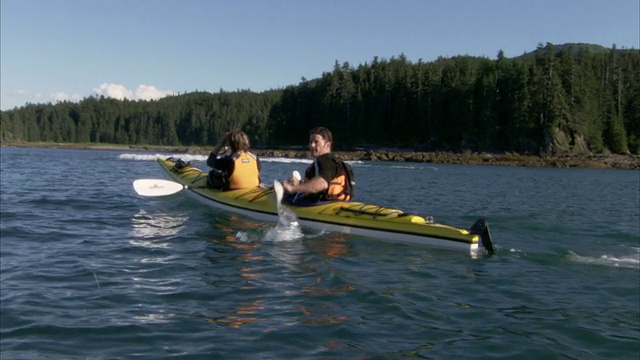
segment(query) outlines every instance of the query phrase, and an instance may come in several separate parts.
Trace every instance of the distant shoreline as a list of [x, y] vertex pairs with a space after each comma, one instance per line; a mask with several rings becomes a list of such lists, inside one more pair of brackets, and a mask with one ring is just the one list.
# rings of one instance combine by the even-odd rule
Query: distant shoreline
[[[591, 168], [640, 170], [640, 156], [634, 155], [599, 154], [575, 154], [560, 156], [548, 156], [522, 155], [514, 153], [497, 154], [465, 152], [460, 153], [446, 152], [430, 152], [371, 150], [360, 150], [356, 151], [335, 151], [336, 156], [344, 160], [378, 161], [413, 162], [448, 164], [490, 165], [509, 166], [572, 168]], [[125, 150], [155, 152], [168, 152], [207, 155], [212, 147], [174, 146], [100, 144], [52, 143], [42, 143], [8, 142], [4, 141], [0, 146], [5, 147], [42, 148], [76, 149], [81, 150]], [[253, 149], [252, 151], [260, 156], [295, 158], [308, 158], [308, 152], [303, 150], [269, 149]]]

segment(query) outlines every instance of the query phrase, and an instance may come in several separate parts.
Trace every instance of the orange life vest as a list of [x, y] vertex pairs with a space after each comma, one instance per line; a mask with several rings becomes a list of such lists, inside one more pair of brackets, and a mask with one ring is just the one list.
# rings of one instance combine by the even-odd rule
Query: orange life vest
[[235, 154], [232, 158], [233, 162], [233, 171], [229, 178], [229, 190], [254, 187], [258, 186], [260, 183], [258, 159], [255, 155], [249, 152], [244, 152], [244, 151]]
[[330, 200], [349, 201], [352, 196], [345, 193], [346, 183], [347, 181], [345, 172], [341, 171], [341, 173], [329, 183], [329, 187], [327, 191], [327, 199]]

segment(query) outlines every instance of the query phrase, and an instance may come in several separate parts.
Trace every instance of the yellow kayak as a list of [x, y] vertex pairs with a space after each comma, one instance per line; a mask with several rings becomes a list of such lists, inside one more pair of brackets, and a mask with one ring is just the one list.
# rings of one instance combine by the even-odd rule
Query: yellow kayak
[[[481, 218], [470, 229], [462, 229], [435, 223], [431, 220], [421, 216], [406, 213], [400, 210], [359, 202], [345, 202], [338, 201], [309, 206], [297, 206], [285, 204], [297, 216], [299, 224], [311, 228], [372, 237], [386, 241], [467, 250], [473, 256], [484, 253], [493, 254], [494, 248], [487, 222]], [[274, 187], [261, 185], [254, 188], [224, 191], [207, 188], [207, 173], [178, 159], [170, 158], [158, 158], [158, 162], [174, 181], [182, 185], [189, 195], [206, 204], [253, 218], [266, 221], [278, 221], [278, 211]]]

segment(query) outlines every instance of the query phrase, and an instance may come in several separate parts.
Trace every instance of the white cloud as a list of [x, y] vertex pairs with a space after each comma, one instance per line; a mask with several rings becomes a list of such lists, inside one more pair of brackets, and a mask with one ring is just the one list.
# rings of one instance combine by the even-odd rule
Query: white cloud
[[81, 100], [81, 95], [77, 94], [72, 94], [70, 95], [64, 92], [57, 92], [50, 94], [49, 97], [52, 101], [56, 102], [69, 101], [73, 101], [73, 102]]
[[[141, 84], [134, 90], [130, 90], [122, 85], [110, 83], [103, 83], [98, 87], [91, 91], [97, 96], [104, 96], [121, 100], [125, 99], [134, 100], [153, 100], [176, 94], [174, 91], [166, 90], [158, 90], [155, 86]], [[22, 103], [27, 102], [40, 103], [50, 101], [54, 103], [58, 102], [67, 101], [77, 102], [86, 97], [78, 94], [70, 94], [62, 91], [58, 91], [51, 93], [47, 96], [37, 92], [32, 92], [28, 90], [19, 89], [7, 92], [7, 96], [2, 98], [2, 109], [9, 108], [14, 103]]]
[[68, 100], [69, 99], [69, 95], [63, 92], [57, 92], [50, 94], [50, 99], [51, 99], [57, 102], [62, 101]]
[[142, 84], [140, 84], [135, 92], [137, 99], [148, 100], [157, 99], [165, 97], [174, 93], [173, 91], [165, 91], [157, 89], [155, 86], [149, 86]]
[[33, 93], [27, 90], [16, 90], [9, 93], [13, 97], [19, 98], [34, 99], [38, 99], [42, 98], [42, 94], [38, 93]]
[[174, 94], [173, 91], [158, 90], [155, 86], [141, 84], [134, 90], [130, 90], [122, 85], [110, 83], [103, 83], [98, 88], [94, 88], [93, 91], [96, 95], [100, 96], [101, 95], [121, 100], [125, 99], [134, 100], [153, 100], [165, 97], [166, 96]]
[[94, 88], [93, 91], [97, 96], [103, 95], [103, 96], [117, 99], [122, 100], [126, 98], [132, 100], [134, 99], [134, 95], [132, 91], [128, 90], [125, 86], [116, 84], [109, 83], [102, 83], [98, 88]]

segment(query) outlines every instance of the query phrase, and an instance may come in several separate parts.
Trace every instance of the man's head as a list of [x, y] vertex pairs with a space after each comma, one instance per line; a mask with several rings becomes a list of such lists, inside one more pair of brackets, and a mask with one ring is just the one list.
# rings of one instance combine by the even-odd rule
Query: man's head
[[309, 145], [309, 150], [315, 158], [317, 157], [331, 152], [332, 144], [332, 134], [330, 130], [324, 127], [317, 127], [310, 130]]

